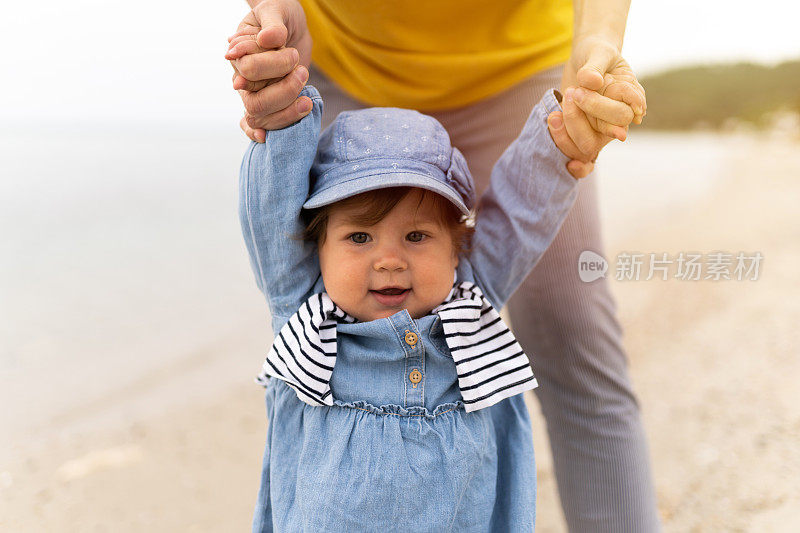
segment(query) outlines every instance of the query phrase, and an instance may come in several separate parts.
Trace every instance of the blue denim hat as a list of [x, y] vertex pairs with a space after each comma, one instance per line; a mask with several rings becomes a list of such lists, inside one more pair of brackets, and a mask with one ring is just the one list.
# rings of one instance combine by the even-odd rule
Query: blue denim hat
[[451, 145], [448, 133], [436, 119], [415, 111], [396, 108], [369, 108], [360, 110], [342, 112], [321, 134], [315, 160], [311, 168], [312, 187], [310, 196], [302, 207], [308, 209], [320, 207], [368, 191], [391, 187], [407, 186], [423, 188], [440, 194], [455, 204], [464, 215], [468, 215], [476, 202], [473, 181], [462, 153]]

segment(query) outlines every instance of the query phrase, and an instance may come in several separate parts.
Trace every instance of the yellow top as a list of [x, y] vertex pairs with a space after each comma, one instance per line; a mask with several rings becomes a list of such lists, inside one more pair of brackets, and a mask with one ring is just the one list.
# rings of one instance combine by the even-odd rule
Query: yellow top
[[313, 40], [312, 58], [317, 67], [353, 97], [369, 105], [405, 107], [428, 111], [459, 107], [498, 93], [535, 73], [566, 61], [569, 56], [572, 33], [572, 4], [570, 0], [379, 0], [369, 2], [350, 0], [301, 0]]

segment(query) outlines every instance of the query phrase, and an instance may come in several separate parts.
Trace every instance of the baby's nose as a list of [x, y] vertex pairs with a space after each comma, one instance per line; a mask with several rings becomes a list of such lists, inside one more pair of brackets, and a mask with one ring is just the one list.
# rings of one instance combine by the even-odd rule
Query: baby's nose
[[391, 246], [386, 246], [380, 248], [373, 264], [374, 270], [379, 271], [383, 270], [390, 271], [401, 271], [407, 269], [408, 265], [402, 253], [397, 247]]

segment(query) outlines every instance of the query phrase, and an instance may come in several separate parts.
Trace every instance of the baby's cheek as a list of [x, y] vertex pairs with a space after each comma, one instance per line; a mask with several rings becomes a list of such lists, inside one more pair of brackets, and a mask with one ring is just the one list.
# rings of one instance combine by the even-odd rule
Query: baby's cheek
[[343, 265], [340, 274], [340, 282], [344, 285], [351, 291], [360, 291], [366, 285], [366, 278], [363, 272], [362, 273], [357, 265]]
[[321, 258], [320, 265], [321, 272], [326, 291], [334, 301], [343, 293], [343, 286], [345, 282], [342, 277], [341, 265], [334, 261], [326, 261]]
[[439, 268], [435, 270], [435, 276], [431, 276], [429, 283], [428, 297], [431, 299], [430, 303], [435, 306], [441, 303], [449, 294], [453, 284], [454, 274], [454, 269], [449, 268], [446, 266], [442, 267], [441, 264]]

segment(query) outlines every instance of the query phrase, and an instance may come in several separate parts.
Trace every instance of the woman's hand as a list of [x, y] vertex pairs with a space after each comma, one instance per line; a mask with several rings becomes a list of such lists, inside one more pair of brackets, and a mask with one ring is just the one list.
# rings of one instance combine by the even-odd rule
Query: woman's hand
[[[562, 103], [563, 114], [559, 117], [565, 125], [559, 149], [574, 160], [567, 164], [573, 174], [585, 172], [587, 167], [577, 162], [593, 163], [602, 148], [613, 139], [626, 140], [628, 127], [631, 123], [640, 124], [646, 112], [645, 92], [628, 64], [621, 56], [618, 48], [612, 41], [601, 36], [591, 35], [575, 38], [571, 57], [566, 66], [562, 80], [562, 89], [564, 96]], [[555, 133], [551, 124], [551, 136]], [[554, 135], [554, 140], [560, 140]]]
[[624, 102], [630, 105], [636, 117], [634, 123], [639, 124], [646, 111], [646, 103], [645, 92], [631, 68], [620, 52], [621, 42], [598, 33], [590, 34], [576, 35], [573, 42], [571, 55], [565, 67], [562, 79], [562, 91], [571, 86], [578, 86], [604, 94], [605, 90], [612, 84], [617, 83], [625, 85], [625, 89], [619, 88], [619, 95], [624, 97]]
[[[646, 101], [645, 92], [629, 65], [620, 54], [619, 49], [607, 39], [597, 36], [576, 37], [571, 56], [565, 68], [562, 84], [564, 89], [570, 86], [578, 86], [628, 105], [633, 113], [632, 123], [640, 124], [646, 112]], [[580, 107], [586, 111], [596, 131], [619, 139], [621, 136], [613, 134], [619, 132], [593, 114], [591, 109], [586, 109], [579, 103]]]
[[238, 90], [247, 111], [239, 124], [248, 137], [257, 142], [264, 142], [266, 129], [281, 129], [298, 121], [310, 112], [313, 103], [306, 97], [298, 98], [300, 92], [308, 79], [308, 68], [310, 64], [312, 40], [307, 27], [304, 12], [297, 0], [264, 0], [255, 6], [251, 12], [242, 20], [236, 33], [229, 38], [229, 48], [225, 56], [234, 67], [233, 88]]
[[[578, 87], [569, 87], [565, 90], [561, 103], [562, 111], [550, 113], [548, 123], [550, 134], [560, 150], [573, 160], [566, 165], [573, 177], [582, 178], [589, 174], [593, 168], [593, 164], [603, 147], [615, 138], [622, 141], [626, 139], [628, 126], [634, 119], [634, 113], [630, 106], [622, 102], [618, 91], [626, 90], [624, 84], [615, 84], [606, 89], [606, 95], [613, 94], [617, 99]], [[598, 125], [602, 125], [603, 131], [598, 131]]]

